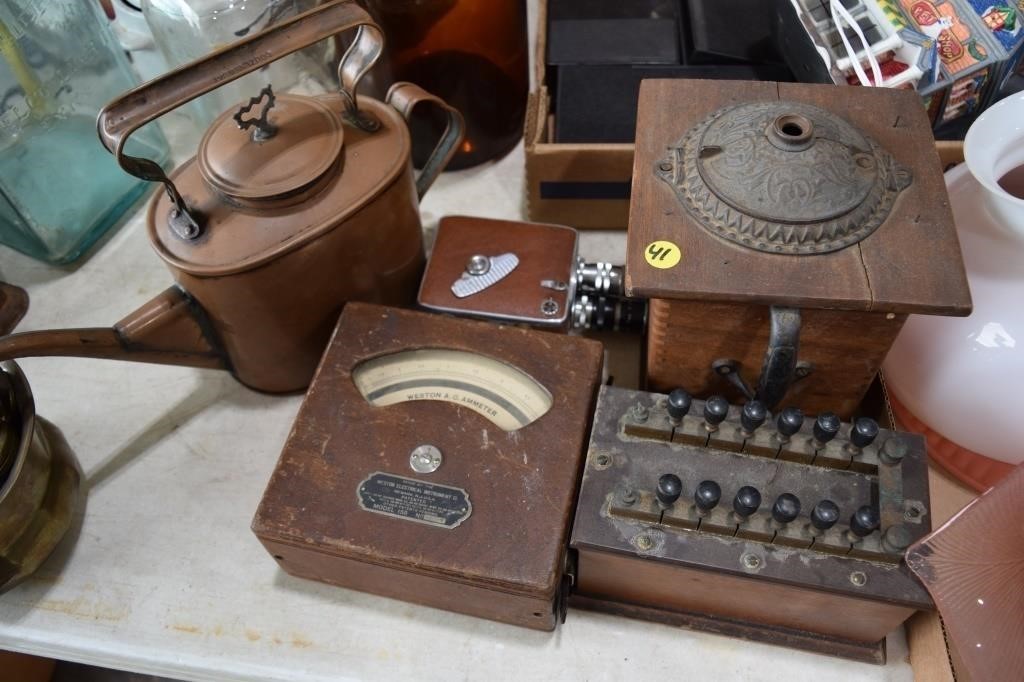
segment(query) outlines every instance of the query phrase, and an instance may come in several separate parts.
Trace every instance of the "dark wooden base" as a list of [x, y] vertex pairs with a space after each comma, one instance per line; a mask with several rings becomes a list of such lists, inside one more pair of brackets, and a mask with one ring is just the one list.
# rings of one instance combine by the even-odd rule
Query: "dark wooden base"
[[866, 643], [815, 633], [787, 628], [760, 624], [689, 612], [663, 609], [620, 602], [573, 593], [569, 599], [569, 607], [602, 612], [666, 624], [763, 643], [770, 644], [867, 663], [883, 665], [886, 661], [885, 638], [875, 643]]

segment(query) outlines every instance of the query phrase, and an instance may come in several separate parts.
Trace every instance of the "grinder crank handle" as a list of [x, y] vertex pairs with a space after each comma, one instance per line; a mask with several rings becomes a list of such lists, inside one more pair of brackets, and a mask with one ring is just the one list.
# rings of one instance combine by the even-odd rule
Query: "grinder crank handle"
[[769, 410], [774, 410], [785, 396], [794, 380], [797, 367], [801, 321], [801, 311], [797, 308], [788, 308], [777, 306], [770, 306], [770, 337], [754, 398], [766, 405]]
[[126, 172], [141, 179], [163, 183], [175, 207], [175, 229], [183, 236], [193, 238], [199, 234], [198, 216], [189, 210], [173, 183], [157, 163], [149, 159], [130, 156], [123, 151], [127, 140], [141, 126], [194, 99], [267, 64], [350, 28], [359, 27], [356, 39], [339, 62], [338, 71], [341, 92], [347, 103], [347, 116], [362, 128], [373, 125], [358, 112], [356, 90], [361, 79], [377, 60], [383, 50], [383, 34], [368, 13], [351, 0], [334, 0], [227, 46], [140, 86], [111, 101], [100, 113], [96, 124], [100, 140]]
[[395, 108], [408, 122], [414, 108], [421, 103], [428, 103], [441, 108], [447, 114], [447, 126], [438, 143], [426, 161], [416, 180], [417, 197], [421, 199], [457, 151], [464, 135], [465, 124], [461, 113], [438, 97], [427, 92], [415, 84], [407, 82], [396, 82], [389, 89], [385, 98], [386, 103]]

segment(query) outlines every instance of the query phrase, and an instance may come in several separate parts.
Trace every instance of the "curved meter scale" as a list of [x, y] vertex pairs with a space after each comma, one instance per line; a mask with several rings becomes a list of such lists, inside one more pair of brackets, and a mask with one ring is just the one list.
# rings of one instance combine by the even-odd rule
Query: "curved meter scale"
[[564, 574], [570, 522], [603, 363], [602, 344], [589, 339], [466, 319], [357, 303], [348, 303], [300, 409], [255, 516], [252, 529], [281, 566], [291, 574], [403, 600], [541, 630], [553, 630], [560, 617], [568, 584]]
[[446, 349], [420, 349], [394, 353], [362, 362], [353, 370], [353, 380], [366, 400], [374, 406], [387, 406], [403, 402], [419, 400], [436, 400], [449, 402], [474, 410], [505, 431], [513, 431], [526, 426], [547, 413], [552, 404], [551, 394], [536, 380], [518, 368], [478, 353]]

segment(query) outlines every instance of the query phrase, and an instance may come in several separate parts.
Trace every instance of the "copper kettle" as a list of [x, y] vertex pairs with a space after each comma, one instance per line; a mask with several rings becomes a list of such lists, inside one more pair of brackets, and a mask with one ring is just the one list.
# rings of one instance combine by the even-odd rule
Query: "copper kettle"
[[[138, 87], [106, 106], [98, 118], [99, 137], [124, 170], [138, 177], [163, 184], [167, 191], [153, 198], [148, 211], [148, 233], [155, 249], [173, 273], [176, 284], [110, 328], [35, 331], [0, 338], [0, 359], [35, 356], [79, 356], [229, 369], [245, 385], [268, 392], [294, 391], [307, 387], [344, 302], [356, 300], [398, 305], [413, 304], [424, 261], [418, 202], [461, 143], [463, 127], [460, 113], [413, 84], [397, 83], [389, 90], [384, 103], [356, 94], [359, 81], [382, 53], [383, 35], [367, 13], [352, 0], [329, 2]], [[235, 111], [226, 112], [214, 122], [201, 141], [196, 156], [168, 175], [153, 161], [124, 154], [127, 140], [136, 129], [177, 107], [274, 60], [352, 27], [359, 29], [338, 67], [340, 91], [322, 96], [275, 95], [269, 86]], [[414, 179], [410, 158], [411, 141], [405, 118], [421, 102], [443, 108], [449, 126], [419, 176]]]

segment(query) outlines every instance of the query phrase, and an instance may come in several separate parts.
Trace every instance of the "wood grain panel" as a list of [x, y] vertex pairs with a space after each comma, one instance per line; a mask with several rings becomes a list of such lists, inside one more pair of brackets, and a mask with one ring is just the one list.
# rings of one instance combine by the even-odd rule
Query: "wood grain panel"
[[393, 568], [371, 564], [322, 552], [315, 547], [277, 542], [261, 538], [262, 543], [284, 570], [296, 576], [408, 602], [540, 630], [552, 630], [556, 627], [555, 595], [527, 595], [498, 591], [484, 585], [472, 585], [456, 582], [442, 577], [406, 572], [396, 574]]
[[[724, 617], [821, 633], [867, 643], [876, 643], [907, 619], [915, 610], [904, 606], [867, 600], [861, 600], [820, 591], [768, 583], [747, 578], [626, 557], [611, 553], [581, 548], [578, 559], [577, 592], [587, 597], [701, 613], [712, 613]], [[621, 576], [629, 574], [631, 580], [623, 581]]]
[[[626, 287], [635, 295], [720, 302], [771, 303], [797, 307], [908, 313], [969, 314], [970, 302], [962, 261], [935, 148], [916, 95], [888, 90], [862, 90], [813, 85], [689, 80], [647, 80], [641, 85], [627, 257]], [[730, 243], [711, 234], [688, 215], [669, 185], [654, 175], [654, 167], [689, 129], [718, 109], [735, 104], [776, 99], [802, 100], [831, 110], [865, 132], [914, 172], [914, 182], [903, 192], [887, 221], [857, 246], [815, 256], [768, 255]], [[646, 264], [642, 253], [649, 242], [665, 239], [680, 245], [683, 256], [679, 266], [661, 271]]]
[[[735, 404], [746, 400], [729, 382], [712, 371], [711, 363], [718, 358], [731, 358], [741, 362], [743, 376], [749, 384], [756, 387], [770, 334], [770, 315], [768, 306], [653, 299], [650, 304], [647, 355], [648, 390], [667, 392], [680, 386], [700, 398], [718, 393]], [[785, 405], [797, 405], [809, 415], [831, 410], [846, 420], [852, 415], [870, 386], [889, 348], [905, 322], [906, 316], [880, 313], [806, 309], [802, 311], [799, 359], [813, 363], [814, 369], [810, 375], [794, 384], [784, 401]]]
[[869, 88], [859, 92], [836, 94], [835, 89], [781, 83], [779, 87], [780, 97], [798, 99], [832, 110], [860, 128], [913, 173], [913, 183], [898, 199], [886, 223], [858, 245], [871, 290], [871, 310], [952, 315], [968, 315], [971, 310], [971, 300], [958, 239], [939, 157], [925, 111], [916, 92]]

